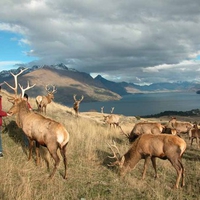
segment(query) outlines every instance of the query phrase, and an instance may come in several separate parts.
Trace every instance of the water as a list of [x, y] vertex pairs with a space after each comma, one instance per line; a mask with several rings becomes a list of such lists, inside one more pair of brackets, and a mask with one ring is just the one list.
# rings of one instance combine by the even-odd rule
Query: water
[[104, 106], [104, 112], [106, 113], [110, 113], [111, 108], [115, 106], [114, 113], [117, 114], [122, 114], [126, 116], [141, 116], [155, 114], [166, 111], [189, 111], [193, 109], [199, 109], [200, 107], [200, 95], [195, 93], [196, 92], [174, 92], [172, 93], [158, 93], [140, 94], [136, 94], [124, 96], [121, 100], [117, 101], [101, 102], [94, 102], [86, 103], [82, 102], [80, 105], [80, 112], [90, 111], [91, 110], [95, 110], [99, 112], [101, 111], [101, 107]]

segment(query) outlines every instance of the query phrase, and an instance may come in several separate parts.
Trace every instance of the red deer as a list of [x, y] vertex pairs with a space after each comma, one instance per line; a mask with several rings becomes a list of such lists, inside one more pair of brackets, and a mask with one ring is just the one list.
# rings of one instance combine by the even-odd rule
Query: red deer
[[121, 129], [124, 134], [128, 137], [130, 143], [134, 141], [137, 137], [143, 134], [161, 134], [164, 128], [165, 127], [161, 124], [156, 122], [148, 122], [144, 121], [146, 122], [140, 122], [136, 124], [135, 125], [132, 130], [130, 134], [128, 134], [124, 133], [122, 129]]
[[189, 140], [191, 140], [191, 145], [192, 147], [193, 140], [196, 139], [196, 142], [199, 149], [200, 147], [200, 130], [197, 125], [198, 124], [194, 124], [194, 128], [192, 129], [190, 129], [189, 134]]
[[119, 126], [119, 121], [120, 117], [119, 116], [114, 114], [109, 114], [111, 115], [104, 115], [104, 120], [102, 120], [110, 125], [110, 128], [113, 124], [114, 127]]
[[[32, 159], [32, 151], [35, 140], [36, 144], [36, 164], [38, 165], [40, 161], [39, 148], [40, 145], [47, 147], [48, 150], [55, 162], [54, 168], [52, 172], [49, 177], [52, 178], [56, 171], [60, 162], [60, 159], [57, 153], [57, 150], [60, 149], [64, 164], [65, 170], [64, 178], [67, 179], [67, 154], [66, 156], [67, 149], [67, 145], [69, 141], [69, 134], [65, 128], [62, 124], [53, 120], [54, 119], [47, 118], [42, 115], [29, 110], [26, 100], [21, 97], [15, 97], [13, 100], [13, 105], [7, 113], [11, 116], [16, 115], [16, 121], [17, 125], [21, 128], [27, 136], [29, 140], [29, 155], [28, 160]], [[26, 88], [20, 87], [23, 95], [25, 90], [29, 89], [34, 86], [29, 86]], [[16, 88], [17, 86], [17, 78], [15, 81]]]
[[78, 100], [76, 99], [76, 95], [73, 96], [74, 99], [74, 103], [73, 108], [76, 114], [77, 117], [79, 113], [79, 107], [81, 102], [84, 98], [83, 94], [80, 100]]
[[46, 85], [45, 88], [46, 92], [47, 90], [47, 95], [45, 96], [37, 96], [36, 98], [36, 102], [38, 109], [40, 112], [44, 112], [46, 115], [46, 111], [47, 105], [51, 103], [51, 102], [54, 98], [54, 94], [57, 90], [56, 91], [55, 86], [52, 86], [52, 92], [50, 89], [48, 85]]
[[188, 133], [191, 128], [193, 128], [193, 124], [188, 122], [177, 121], [176, 118], [172, 117], [174, 118], [171, 118], [171, 119], [166, 126], [168, 128], [176, 129], [177, 134], [184, 133]]
[[[118, 157], [111, 145], [109, 146], [113, 152], [114, 156], [109, 158], [116, 158], [117, 160], [108, 166], [115, 166], [115, 165], [119, 166], [119, 175], [123, 177], [126, 173], [132, 169], [134, 169], [136, 165], [141, 159], [145, 159], [142, 179], [143, 178], [144, 180], [146, 172], [148, 163], [150, 159], [151, 159], [155, 172], [155, 177], [157, 177], [156, 158], [159, 158], [164, 160], [167, 159], [171, 162], [172, 165], [175, 169], [177, 173], [177, 177], [176, 182], [174, 188], [178, 188], [181, 177], [182, 179], [181, 186], [185, 186], [185, 171], [181, 159], [183, 154], [186, 149], [186, 142], [181, 138], [177, 136], [166, 134], [152, 135], [154, 134], [143, 134], [136, 139], [132, 144], [130, 148], [127, 153], [125, 153], [122, 157]], [[117, 148], [116, 146], [113, 147]]]

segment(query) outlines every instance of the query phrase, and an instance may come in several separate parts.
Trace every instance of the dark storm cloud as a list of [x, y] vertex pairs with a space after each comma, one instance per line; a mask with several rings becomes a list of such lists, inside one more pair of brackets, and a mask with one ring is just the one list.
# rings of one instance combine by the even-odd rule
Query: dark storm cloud
[[60, 62], [64, 62], [70, 67], [89, 73], [93, 75], [100, 74], [111, 80], [125, 80], [130, 82], [143, 83], [160, 82], [164, 81], [199, 80], [200, 75], [199, 68], [199, 62], [196, 58], [199, 54], [200, 47], [199, 43], [200, 39], [200, 1], [195, 1], [183, 0], [169, 1], [151, 0], [147, 1], [139, 0], [111, 1], [113, 0], [91, 1], [87, 0], [71, 1], [66, 0], [26, 1], [25, 0], [17, 1], [1, 1], [0, 26], [0, 30], [6, 30], [21, 33], [29, 43], [32, 49], [27, 55], [38, 57], [38, 64], [54, 64]]

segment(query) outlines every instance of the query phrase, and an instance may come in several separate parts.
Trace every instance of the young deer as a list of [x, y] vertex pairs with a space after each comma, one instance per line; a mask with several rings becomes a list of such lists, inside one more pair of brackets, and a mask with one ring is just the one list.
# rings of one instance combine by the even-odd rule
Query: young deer
[[116, 158], [117, 160], [108, 166], [113, 166], [118, 165], [120, 169], [120, 176], [124, 176], [127, 172], [134, 168], [138, 162], [142, 159], [145, 159], [143, 174], [143, 180], [145, 177], [146, 172], [147, 168], [147, 165], [150, 159], [151, 159], [155, 172], [155, 177], [157, 177], [156, 161], [156, 157], [160, 158], [161, 159], [168, 159], [177, 172], [177, 177], [176, 182], [174, 188], [178, 188], [181, 177], [182, 179], [181, 185], [183, 186], [185, 185], [184, 174], [184, 169], [183, 165], [181, 161], [181, 158], [183, 154], [186, 149], [186, 142], [181, 138], [177, 136], [165, 134], [154, 135], [152, 134], [144, 134], [140, 136], [132, 143], [132, 144], [130, 148], [127, 153], [126, 153], [121, 158], [117, 157], [117, 155], [114, 151], [112, 147], [114, 147], [117, 149], [116, 145], [109, 145], [114, 155], [114, 156], [110, 158]]
[[[50, 176], [51, 179], [54, 175], [60, 162], [60, 159], [56, 150], [60, 149], [64, 164], [65, 170], [64, 178], [67, 179], [67, 154], [66, 156], [67, 149], [67, 145], [69, 141], [69, 134], [65, 128], [62, 124], [44, 116], [30, 111], [27, 105], [27, 101], [22, 98], [25, 91], [33, 87], [28, 85], [25, 89], [21, 86], [20, 86], [22, 93], [22, 97], [17, 97], [17, 92], [12, 101], [13, 105], [7, 113], [11, 116], [16, 115], [16, 121], [17, 125], [21, 128], [27, 136], [29, 140], [29, 161], [32, 157], [32, 151], [35, 140], [36, 144], [36, 164], [38, 165], [40, 161], [39, 148], [40, 145], [47, 147], [48, 150], [55, 162], [54, 168]], [[13, 91], [17, 91], [17, 79], [15, 79], [15, 88], [7, 84], [10, 88], [16, 89]], [[13, 77], [17, 77], [18, 74]]]
[[46, 92], [47, 90], [47, 95], [45, 96], [37, 96], [36, 98], [36, 102], [38, 109], [40, 112], [44, 112], [46, 115], [46, 111], [47, 105], [51, 103], [51, 102], [54, 98], [54, 92], [55, 94], [57, 90], [56, 90], [55, 86], [52, 86], [52, 92], [50, 89], [48, 85], [46, 85], [45, 88]]

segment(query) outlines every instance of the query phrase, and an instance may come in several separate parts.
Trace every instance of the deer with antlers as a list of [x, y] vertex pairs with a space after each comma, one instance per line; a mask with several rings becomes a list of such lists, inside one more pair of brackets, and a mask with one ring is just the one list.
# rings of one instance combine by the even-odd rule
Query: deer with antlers
[[135, 124], [131, 132], [130, 133], [130, 134], [125, 133], [121, 127], [120, 125], [119, 127], [124, 135], [128, 138], [129, 142], [131, 143], [138, 137], [143, 134], [153, 134], [158, 135], [156, 134], [161, 134], [165, 127], [160, 123], [156, 122], [151, 122], [143, 121], [145, 122], [140, 122]]
[[46, 115], [46, 111], [47, 105], [51, 103], [51, 102], [54, 98], [54, 93], [58, 92], [57, 91], [55, 87], [56, 86], [52, 86], [52, 90], [50, 90], [49, 85], [46, 85], [45, 88], [46, 92], [47, 90], [47, 95], [45, 96], [37, 96], [36, 98], [36, 102], [38, 109], [40, 112], [44, 112]]
[[84, 98], [83, 94], [81, 98], [82, 99], [77, 100], [76, 97], [75, 93], [73, 96], [74, 100], [73, 108], [76, 114], [77, 117], [79, 113], [79, 107], [81, 102]]
[[164, 160], [167, 159], [171, 162], [172, 165], [175, 169], [177, 173], [177, 177], [176, 182], [174, 188], [178, 188], [181, 177], [182, 179], [181, 186], [185, 186], [184, 173], [184, 168], [182, 163], [181, 158], [186, 149], [186, 142], [181, 138], [177, 136], [165, 134], [156, 135], [150, 134], [143, 134], [136, 139], [131, 146], [127, 153], [125, 153], [122, 157], [118, 157], [113, 148], [112, 147], [116, 148], [119, 154], [119, 151], [115, 144], [113, 145], [109, 145], [109, 147], [112, 151], [114, 156], [110, 158], [116, 158], [116, 161], [108, 165], [113, 166], [117, 165], [120, 169], [120, 176], [124, 176], [130, 170], [135, 168], [136, 164], [142, 159], [145, 159], [143, 174], [142, 178], [144, 179], [146, 172], [148, 163], [150, 159], [151, 159], [155, 172], [155, 178], [158, 176], [156, 166], [156, 157]]
[[62, 124], [53, 120], [54, 119], [47, 118], [42, 115], [29, 110], [27, 105], [27, 101], [23, 99], [24, 92], [31, 88], [35, 85], [29, 86], [29, 83], [27, 87], [28, 88], [24, 88], [19, 84], [22, 92], [22, 96], [20, 97], [17, 96], [17, 76], [24, 71], [21, 71], [18, 75], [13, 75], [15, 79], [15, 88], [6, 83], [9, 87], [15, 91], [15, 96], [12, 100], [8, 100], [14, 104], [7, 113], [11, 116], [16, 115], [16, 120], [17, 124], [24, 132], [27, 136], [29, 140], [29, 155], [28, 160], [32, 159], [32, 151], [35, 140], [36, 144], [36, 164], [38, 165], [40, 162], [39, 146], [41, 145], [47, 147], [48, 150], [55, 162], [54, 168], [52, 172], [49, 177], [52, 178], [56, 171], [60, 162], [60, 159], [57, 152], [59, 148], [63, 159], [65, 170], [64, 178], [67, 179], [67, 154], [66, 156], [67, 149], [67, 145], [69, 141], [69, 133]]

